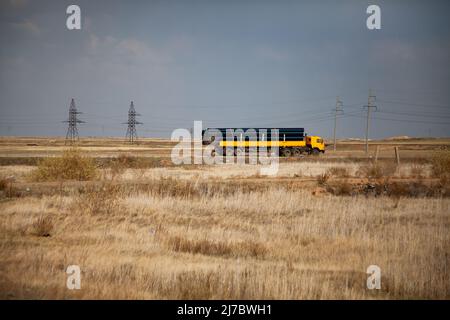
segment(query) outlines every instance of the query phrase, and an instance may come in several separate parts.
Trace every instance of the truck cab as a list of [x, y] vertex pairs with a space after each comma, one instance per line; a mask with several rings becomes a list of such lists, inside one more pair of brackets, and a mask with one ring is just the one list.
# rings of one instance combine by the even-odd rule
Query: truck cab
[[317, 154], [320, 152], [324, 153], [325, 151], [325, 144], [323, 138], [322, 138], [318, 136], [307, 136], [306, 139], [306, 144], [310, 149], [312, 154]]

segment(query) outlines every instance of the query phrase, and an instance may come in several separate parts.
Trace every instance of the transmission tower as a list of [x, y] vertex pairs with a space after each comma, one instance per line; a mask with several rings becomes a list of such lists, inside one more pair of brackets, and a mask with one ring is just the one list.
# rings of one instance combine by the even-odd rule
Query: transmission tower
[[62, 122], [68, 123], [68, 128], [66, 136], [65, 144], [69, 143], [72, 144], [77, 140], [79, 139], [77, 125], [77, 123], [85, 123], [85, 121], [79, 120], [76, 115], [83, 113], [76, 110], [74, 99], [72, 97], [69, 112], [69, 116], [68, 120]]
[[337, 143], [336, 136], [337, 118], [338, 115], [343, 114], [342, 103], [338, 96], [336, 99], [336, 105], [334, 110], [333, 111], [335, 112], [334, 123], [333, 139], [334, 141], [333, 146], [333, 150], [336, 151], [336, 141]]
[[140, 122], [136, 121], [136, 116], [140, 116], [140, 114], [136, 113], [133, 101], [131, 101], [130, 107], [128, 113], [128, 121], [123, 124], [127, 124], [128, 126], [126, 134], [126, 138], [128, 142], [133, 143], [137, 141], [137, 137], [136, 126], [138, 124], [142, 124], [142, 122]]
[[369, 105], [365, 106], [367, 109], [366, 134], [365, 149], [366, 154], [368, 154], [369, 148], [368, 139], [369, 141], [369, 133], [370, 115], [372, 107], [375, 111], [377, 110], [377, 106], [373, 105], [373, 103], [376, 99], [376, 95], [372, 95], [372, 91], [370, 90], [369, 89], [368, 104]]

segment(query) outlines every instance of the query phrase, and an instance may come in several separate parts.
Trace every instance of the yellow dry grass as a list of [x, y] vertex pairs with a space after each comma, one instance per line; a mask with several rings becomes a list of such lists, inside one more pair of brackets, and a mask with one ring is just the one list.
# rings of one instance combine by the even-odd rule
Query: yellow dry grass
[[[395, 167], [390, 161], [374, 164], [314, 161], [280, 163], [279, 175], [274, 178], [260, 177], [257, 166], [168, 167], [148, 168], [136, 159], [123, 156], [104, 169], [96, 169], [92, 160], [71, 152], [60, 157], [44, 160], [37, 168], [18, 166], [0, 167], [0, 298], [13, 299], [37, 298], [42, 299], [301, 299], [371, 299], [450, 298], [450, 220], [448, 179], [442, 179], [448, 170], [448, 157], [440, 155], [429, 164], [410, 163]], [[373, 291], [366, 288], [367, 266], [377, 264], [382, 271], [382, 289]], [[81, 290], [66, 289], [66, 268], [70, 265], [79, 265], [82, 271]], [[355, 192], [355, 183], [357, 188], [371, 186], [375, 192]], [[94, 179], [98, 181], [65, 181]], [[30, 176], [39, 182], [29, 182]]]
[[[232, 184], [232, 180], [200, 174], [196, 180], [188, 182], [184, 179], [153, 177], [148, 180], [148, 188], [118, 188], [116, 180], [107, 179], [97, 186], [88, 186], [48, 195], [5, 199], [0, 205], [0, 298], [87, 299], [317, 299], [368, 299], [450, 298], [450, 215], [448, 198], [398, 198], [353, 196], [312, 195], [309, 189], [278, 186], [247, 188], [245, 184]], [[67, 290], [65, 269], [72, 264], [81, 266], [81, 290]], [[380, 266], [382, 274], [382, 290], [366, 289], [367, 267], [373, 264]], [[320, 170], [325, 172], [331, 167], [327, 165]]]

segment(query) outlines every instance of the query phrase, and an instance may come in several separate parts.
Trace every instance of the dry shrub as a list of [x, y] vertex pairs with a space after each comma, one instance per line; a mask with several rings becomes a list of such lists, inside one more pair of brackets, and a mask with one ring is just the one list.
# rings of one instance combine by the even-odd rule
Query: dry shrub
[[144, 160], [144, 159], [127, 154], [120, 154], [119, 156], [111, 160], [110, 164], [112, 169], [113, 168], [118, 167], [118, 168], [125, 169], [131, 168], [132, 169], [137, 169], [146, 168], [148, 164]]
[[353, 195], [353, 187], [351, 183], [350, 183], [346, 180], [341, 180], [343, 181], [338, 181], [333, 184], [333, 186], [328, 186], [327, 191], [334, 195], [339, 196], [344, 196]]
[[263, 257], [267, 250], [262, 244], [251, 241], [238, 241], [232, 242], [214, 241], [207, 239], [200, 239], [192, 240], [179, 236], [170, 236], [165, 240], [168, 247], [172, 250], [178, 252], [182, 252], [215, 256], [228, 256], [251, 257]]
[[324, 174], [319, 174], [317, 177], [317, 181], [319, 185], [323, 186], [324, 184], [325, 186], [328, 180], [329, 180], [330, 176], [328, 173], [322, 173]]
[[31, 175], [32, 180], [37, 181], [51, 181], [74, 180], [84, 181], [94, 179], [97, 175], [97, 169], [93, 159], [82, 155], [80, 151], [76, 149], [70, 149], [65, 151], [61, 157], [57, 157], [45, 158], [39, 162], [37, 169], [32, 172]]
[[32, 234], [36, 236], [43, 237], [50, 237], [52, 232], [54, 228], [53, 222], [49, 216], [40, 216], [32, 225]]
[[380, 165], [375, 163], [372, 163], [368, 165], [361, 165], [358, 170], [356, 175], [367, 177], [365, 178], [372, 179], [379, 179], [383, 177], [383, 173], [382, 169]]
[[127, 168], [140, 168], [144, 166], [144, 164], [141, 158], [138, 158], [134, 156], [126, 154], [121, 154], [114, 160], [119, 163], [123, 166]]
[[4, 191], [6, 190], [8, 186], [8, 182], [7, 179], [3, 178], [0, 178], [0, 191]]
[[450, 197], [450, 189], [448, 186], [444, 186], [439, 183], [426, 184], [420, 180], [419, 181], [407, 182], [394, 182], [390, 183], [388, 182], [377, 184], [375, 185], [374, 192], [375, 195], [385, 195], [391, 197], [397, 198], [402, 197], [414, 198], [427, 197]]
[[327, 172], [328, 175], [340, 178], [344, 178], [349, 177], [349, 172], [347, 168], [341, 167], [332, 167], [328, 169]]
[[0, 198], [17, 198], [22, 196], [21, 192], [15, 187], [13, 183], [14, 179], [8, 178], [0, 178]]
[[13, 185], [13, 181], [11, 179], [5, 178], [0, 178], [0, 197], [12, 198], [15, 197], [20, 197], [21, 195], [20, 191]]
[[444, 176], [448, 177], [450, 174], [450, 152], [444, 152], [446, 153], [441, 153], [434, 156], [431, 161], [431, 167], [432, 173], [435, 177], [439, 177], [440, 179], [443, 175]]
[[99, 186], [92, 186], [83, 188], [79, 190], [79, 194], [74, 202], [74, 210], [78, 210], [85, 214], [94, 215], [111, 214], [115, 212], [123, 209], [121, 205], [121, 195], [119, 186], [110, 183]]
[[368, 164], [361, 165], [357, 171], [356, 175], [361, 176], [370, 179], [381, 179], [384, 177], [388, 177], [394, 175], [397, 169], [395, 163], [384, 163], [384, 164], [372, 162]]
[[[143, 177], [147, 168], [148, 168], [149, 164], [145, 162], [143, 158], [140, 158], [125, 154], [121, 154], [111, 162], [111, 168], [110, 170], [112, 179], [123, 174], [126, 169], [138, 169], [138, 173], [140, 177]], [[154, 167], [151, 164], [150, 167]]]

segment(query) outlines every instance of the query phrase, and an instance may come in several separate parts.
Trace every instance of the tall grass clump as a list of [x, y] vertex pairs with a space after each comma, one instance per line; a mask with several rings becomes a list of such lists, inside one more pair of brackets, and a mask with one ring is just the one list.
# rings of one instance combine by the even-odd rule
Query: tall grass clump
[[370, 162], [372, 163], [364, 164], [360, 165], [359, 169], [357, 170], [356, 175], [359, 176], [364, 177], [368, 179], [380, 179], [384, 177], [389, 177], [394, 175], [396, 171], [397, 167], [394, 163], [386, 163], [380, 164], [382, 163]]
[[327, 174], [330, 176], [332, 176], [340, 178], [346, 178], [350, 176], [348, 169], [344, 167], [332, 167], [327, 170]]
[[77, 210], [81, 213], [91, 215], [101, 215], [108, 214], [110, 215], [123, 212], [125, 210], [121, 205], [122, 194], [119, 186], [111, 183], [106, 183], [99, 186], [92, 186], [80, 189], [78, 195], [73, 203], [72, 212]]
[[48, 216], [40, 216], [32, 225], [32, 234], [39, 237], [50, 237], [52, 232], [54, 228], [54, 225], [51, 218]]
[[434, 156], [431, 161], [431, 166], [432, 174], [437, 177], [448, 176], [450, 173], [450, 152], [444, 152], [446, 153], [441, 153]]
[[93, 159], [82, 155], [78, 149], [70, 149], [63, 152], [62, 156], [58, 157], [52, 157], [46, 158], [40, 161], [36, 170], [31, 173], [31, 177], [33, 181], [49, 181], [72, 180], [85, 181], [94, 179], [97, 175], [97, 168]]

